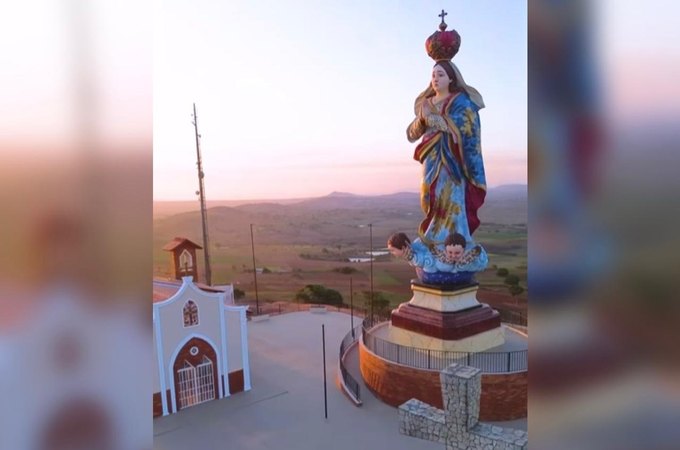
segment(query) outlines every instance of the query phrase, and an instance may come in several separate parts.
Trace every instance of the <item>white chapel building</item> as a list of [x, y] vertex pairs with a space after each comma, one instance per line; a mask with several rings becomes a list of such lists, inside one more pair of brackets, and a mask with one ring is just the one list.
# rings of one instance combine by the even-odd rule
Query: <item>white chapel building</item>
[[173, 252], [174, 261], [182, 260], [182, 264], [175, 264], [177, 280], [168, 281], [154, 279], [153, 284], [153, 340], [154, 354], [153, 417], [171, 414], [191, 406], [251, 389], [248, 348], [246, 306], [234, 306], [232, 286], [211, 287], [196, 282], [195, 249], [201, 247], [185, 238], [176, 238], [163, 249]]

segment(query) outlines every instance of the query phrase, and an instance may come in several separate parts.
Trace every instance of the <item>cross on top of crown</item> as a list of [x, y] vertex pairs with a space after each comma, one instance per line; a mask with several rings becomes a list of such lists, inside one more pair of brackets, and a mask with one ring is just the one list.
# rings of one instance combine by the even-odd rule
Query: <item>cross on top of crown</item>
[[442, 9], [441, 15], [440, 13], [438, 16], [439, 18], [440, 16], [442, 20], [440, 26], [439, 24], [439, 28], [442, 32], [443, 31], [447, 28], [447, 25], [444, 20], [445, 16], [449, 14], [447, 13]]

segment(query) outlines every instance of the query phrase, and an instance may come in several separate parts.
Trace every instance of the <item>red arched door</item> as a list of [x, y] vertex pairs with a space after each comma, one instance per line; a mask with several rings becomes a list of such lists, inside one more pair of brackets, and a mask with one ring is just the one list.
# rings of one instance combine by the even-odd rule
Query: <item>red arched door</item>
[[194, 337], [185, 344], [179, 352], [173, 366], [176, 410], [182, 409], [217, 398], [218, 392], [217, 358], [213, 347], [202, 339]]

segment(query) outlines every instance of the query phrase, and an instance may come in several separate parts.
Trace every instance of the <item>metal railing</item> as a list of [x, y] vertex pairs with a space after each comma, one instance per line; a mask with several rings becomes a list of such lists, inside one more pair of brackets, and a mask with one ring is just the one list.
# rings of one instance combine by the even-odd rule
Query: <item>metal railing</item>
[[343, 339], [340, 346], [339, 357], [339, 363], [342, 377], [345, 385], [352, 393], [357, 401], [361, 401], [360, 394], [360, 386], [356, 379], [352, 376], [346, 368], [343, 360], [346, 350], [358, 339], [361, 334], [362, 325], [359, 325], [349, 332]]
[[494, 308], [499, 312], [500, 316], [502, 322], [527, 327], [528, 325], [528, 319], [526, 315], [518, 311], [511, 310], [507, 309]]
[[528, 350], [501, 352], [463, 352], [436, 350], [404, 346], [379, 338], [370, 332], [373, 327], [386, 321], [367, 318], [362, 323], [362, 335], [364, 344], [371, 352], [384, 359], [407, 366], [421, 369], [436, 370], [442, 370], [454, 363], [463, 364], [481, 369], [483, 373], [505, 373], [526, 371], [528, 367]]

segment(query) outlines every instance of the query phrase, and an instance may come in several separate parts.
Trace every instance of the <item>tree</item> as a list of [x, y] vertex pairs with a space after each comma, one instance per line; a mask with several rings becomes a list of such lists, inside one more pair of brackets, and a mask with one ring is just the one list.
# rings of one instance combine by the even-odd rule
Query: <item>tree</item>
[[343, 302], [343, 296], [336, 290], [324, 287], [323, 285], [315, 284], [307, 285], [296, 293], [295, 300], [303, 303], [322, 304], [341, 306]]
[[379, 291], [374, 291], [372, 302], [371, 300], [371, 291], [363, 291], [364, 302], [367, 312], [371, 312], [371, 303], [372, 303], [374, 315], [382, 315], [386, 314], [390, 304], [389, 299], [387, 299], [383, 293]]
[[506, 276], [504, 282], [509, 285], [512, 286], [517, 286], [519, 283], [519, 278], [518, 276], [513, 274], [510, 274]]
[[508, 287], [511, 294], [511, 295], [515, 296], [520, 294], [525, 291], [524, 290], [521, 286], [515, 285], [511, 285]]

